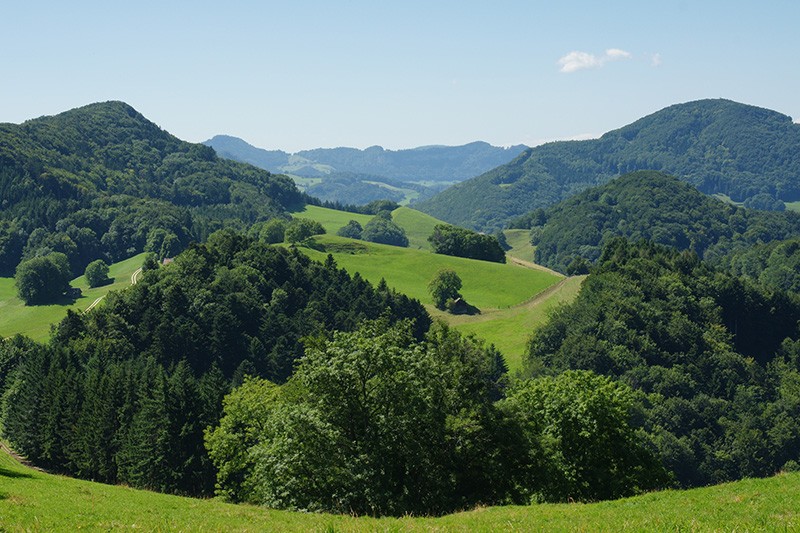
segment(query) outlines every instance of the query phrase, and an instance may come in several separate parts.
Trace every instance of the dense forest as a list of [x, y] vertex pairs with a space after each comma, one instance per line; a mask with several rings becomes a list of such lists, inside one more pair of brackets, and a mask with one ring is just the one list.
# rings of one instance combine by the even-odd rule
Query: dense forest
[[551, 375], [570, 370], [588, 370], [624, 383], [635, 389], [641, 402], [640, 421], [651, 445], [680, 486], [697, 486], [753, 476], [768, 476], [783, 468], [796, 469], [800, 460], [800, 345], [798, 327], [800, 299], [778, 290], [768, 289], [707, 266], [692, 252], [674, 250], [647, 243], [632, 244], [617, 238], [607, 245], [575, 302], [558, 310], [547, 324], [534, 334], [526, 362], [527, 376]]
[[144, 250], [171, 257], [193, 241], [202, 241], [215, 230], [229, 226], [241, 228], [254, 222], [284, 215], [287, 208], [302, 205], [303, 198], [290, 178], [274, 175], [254, 167], [218, 158], [212, 148], [182, 141], [162, 130], [125, 103], [107, 102], [75, 109], [55, 116], [30, 120], [22, 124], [0, 124], [0, 276], [11, 276], [21, 259], [57, 252], [67, 255], [73, 275], [79, 275], [87, 264], [96, 259], [116, 261]]
[[538, 209], [510, 222], [510, 227], [531, 228], [531, 241], [536, 247], [535, 262], [563, 272], [569, 272], [577, 263], [597, 261], [605, 244], [617, 236], [634, 241], [642, 239], [684, 250], [690, 250], [714, 262], [734, 251], [746, 249], [756, 244], [785, 239], [800, 234], [800, 214], [789, 212], [771, 212], [740, 208], [703, 194], [690, 185], [675, 178], [656, 171], [639, 171], [621, 176], [604, 185], [589, 189], [546, 209]]
[[90, 479], [185, 494], [210, 495], [214, 486], [214, 470], [203, 445], [203, 430], [218, 422], [224, 396], [247, 375], [282, 383], [292, 374], [296, 360], [304, 353], [303, 340], [356, 329], [364, 320], [382, 318], [390, 324], [402, 319], [409, 321], [409, 334], [421, 340], [431, 321], [421, 304], [382, 286], [375, 288], [358, 276], [350, 276], [330, 259], [325, 265], [311, 261], [300, 252], [268, 245], [226, 230], [214, 233], [205, 245], [193, 245], [164, 268], [151, 261], [138, 284], [125, 291], [110, 294], [105, 303], [88, 314], [70, 313], [56, 329], [50, 345], [37, 345], [21, 337], [0, 342], [0, 384], [3, 388], [0, 424], [4, 435], [20, 452], [43, 467]]
[[508, 220], [538, 208], [548, 207], [587, 188], [605, 183], [616, 176], [637, 170], [657, 170], [674, 175], [708, 194], [719, 193], [754, 207], [781, 208], [781, 202], [800, 200], [800, 125], [794, 124], [791, 117], [772, 111], [725, 100], [702, 100], [669, 107], [594, 140], [550, 143], [526, 150], [513, 161], [477, 177], [454, 186], [415, 207], [447, 222], [484, 231], [500, 229]]

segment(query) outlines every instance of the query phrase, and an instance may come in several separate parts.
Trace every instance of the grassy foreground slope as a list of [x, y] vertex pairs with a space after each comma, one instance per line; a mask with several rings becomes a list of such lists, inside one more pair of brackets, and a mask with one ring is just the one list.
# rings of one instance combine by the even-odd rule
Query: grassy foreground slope
[[114, 281], [110, 284], [101, 287], [91, 288], [83, 275], [71, 281], [70, 286], [81, 289], [83, 295], [74, 301], [66, 298], [60, 303], [48, 305], [27, 306], [18, 298], [14, 278], [0, 278], [0, 339], [20, 333], [42, 343], [49, 338], [51, 325], [57, 323], [66, 316], [67, 310], [84, 311], [98, 299], [103, 297], [112, 290], [119, 290], [131, 284], [131, 276], [142, 264], [146, 254], [142, 253], [120, 262], [110, 265], [108, 277]]
[[767, 479], [750, 479], [718, 486], [684, 491], [665, 491], [621, 500], [591, 504], [551, 504], [482, 508], [437, 518], [358, 518], [346, 516], [268, 510], [254, 506], [226, 504], [215, 500], [200, 500], [101, 484], [48, 474], [23, 466], [4, 451], [0, 451], [0, 529], [10, 531], [58, 531], [131, 529], [147, 531], [542, 531], [662, 531], [763, 530], [792, 531], [800, 528], [800, 473], [783, 474]]

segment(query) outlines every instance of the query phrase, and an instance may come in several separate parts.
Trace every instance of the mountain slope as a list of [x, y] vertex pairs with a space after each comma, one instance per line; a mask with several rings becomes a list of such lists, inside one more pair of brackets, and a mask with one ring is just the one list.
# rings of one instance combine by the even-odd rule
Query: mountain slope
[[539, 207], [546, 207], [594, 185], [605, 183], [615, 176], [636, 170], [659, 170], [675, 175], [706, 193], [722, 193], [737, 201], [745, 201], [762, 193], [785, 202], [800, 199], [800, 125], [793, 123], [791, 118], [776, 112], [726, 100], [702, 100], [669, 107], [594, 140], [550, 143], [527, 150], [511, 162], [453, 187], [416, 206], [420, 210], [452, 223], [485, 230], [501, 227], [508, 219]]
[[74, 109], [54, 116], [37, 118], [20, 124], [0, 124], [0, 275], [11, 275], [20, 259], [49, 251], [66, 253], [76, 276], [89, 261], [100, 258], [118, 260], [148, 248], [163, 255], [172, 255], [193, 240], [203, 240], [208, 233], [225, 225], [239, 225], [284, 214], [287, 207], [302, 204], [302, 196], [289, 178], [271, 174], [255, 167], [219, 158], [213, 150], [202, 145], [184, 142], [161, 129], [123, 102], [105, 102]]
[[676, 178], [657, 171], [637, 171], [616, 178], [604, 185], [590, 188], [547, 209], [530, 214], [532, 240], [536, 247], [535, 262], [563, 272], [570, 270], [568, 266], [576, 257], [592, 261], [598, 258], [604, 245], [614, 237], [624, 237], [633, 241], [644, 239], [683, 250], [690, 249], [701, 256], [718, 257], [733, 248], [788, 238], [800, 234], [800, 215], [792, 212], [769, 212], [737, 207], [702, 193], [690, 185]]
[[234, 136], [222, 135], [217, 135], [202, 144], [210, 146], [216, 151], [219, 156], [227, 159], [231, 159], [250, 164], [266, 170], [275, 170], [288, 164], [290, 159], [290, 154], [279, 150], [267, 150], [254, 147], [243, 140]]

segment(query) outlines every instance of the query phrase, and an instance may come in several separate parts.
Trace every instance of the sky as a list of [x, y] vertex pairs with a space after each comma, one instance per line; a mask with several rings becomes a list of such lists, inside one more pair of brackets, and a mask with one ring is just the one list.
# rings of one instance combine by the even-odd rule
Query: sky
[[161, 2], [0, 0], [0, 122], [19, 122], [100, 101], [123, 100], [161, 127], [186, 141], [200, 142], [220, 133], [237, 136], [258, 147], [294, 152], [305, 149], [342, 146], [399, 149], [433, 144], [458, 145], [480, 140], [497, 145], [536, 144], [551, 140], [592, 138], [673, 104], [706, 98], [725, 98], [778, 111], [800, 120], [800, 3], [795, 0], [725, 1], [648, 0], [591, 2], [519, 1], [291, 1]]

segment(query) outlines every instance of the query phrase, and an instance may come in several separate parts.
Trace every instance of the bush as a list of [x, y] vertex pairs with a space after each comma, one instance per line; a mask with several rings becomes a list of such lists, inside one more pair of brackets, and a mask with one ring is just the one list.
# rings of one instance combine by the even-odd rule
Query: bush
[[350, 220], [346, 225], [342, 227], [337, 231], [337, 235], [340, 236], [355, 239], [361, 239], [362, 235], [363, 228], [360, 223], [354, 220]]
[[366, 241], [403, 247], [407, 247], [409, 243], [408, 239], [404, 230], [391, 220], [379, 215], [377, 215], [365, 225], [361, 234], [361, 238]]
[[506, 262], [505, 253], [496, 236], [480, 234], [470, 230], [446, 224], [439, 224], [434, 227], [433, 234], [427, 238], [434, 253], [468, 258], [502, 263]]
[[299, 218], [291, 221], [287, 224], [285, 231], [285, 240], [290, 243], [296, 243], [304, 240], [314, 235], [325, 234], [326, 232], [323, 226], [318, 222], [308, 219]]
[[462, 281], [455, 271], [448, 269], [441, 269], [429, 283], [428, 289], [433, 299], [433, 303], [438, 309], [445, 310], [449, 302], [461, 297], [458, 291], [462, 288]]

